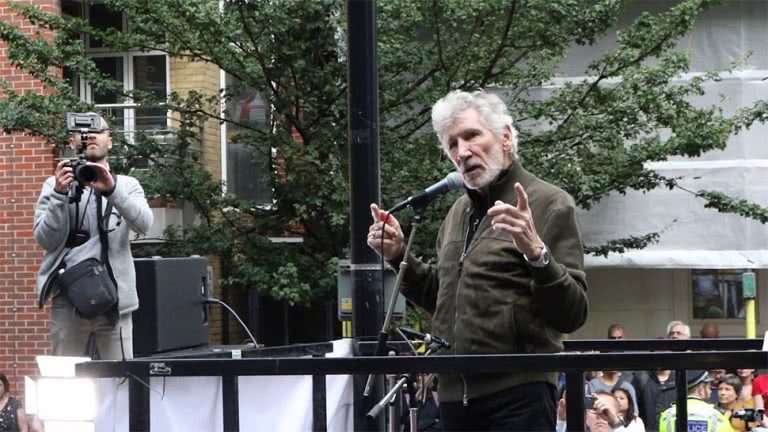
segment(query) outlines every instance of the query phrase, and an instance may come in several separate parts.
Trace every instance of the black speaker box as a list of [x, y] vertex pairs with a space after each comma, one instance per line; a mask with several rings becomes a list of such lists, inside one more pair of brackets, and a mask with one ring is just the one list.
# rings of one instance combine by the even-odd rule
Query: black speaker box
[[139, 301], [139, 309], [133, 312], [133, 340], [134, 356], [139, 357], [179, 349], [201, 346], [208, 343], [208, 308], [202, 301], [208, 294], [208, 284], [207, 259], [203, 257], [193, 256], [191, 257], [169, 258], [156, 257], [134, 259], [136, 274], [136, 283]]

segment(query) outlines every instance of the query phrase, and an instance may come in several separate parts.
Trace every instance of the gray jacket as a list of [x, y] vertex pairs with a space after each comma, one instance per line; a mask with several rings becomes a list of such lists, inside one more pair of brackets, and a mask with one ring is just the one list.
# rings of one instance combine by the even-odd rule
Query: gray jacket
[[[130, 176], [118, 175], [116, 179], [115, 190], [108, 198], [102, 197], [102, 208], [106, 208], [108, 200], [113, 206], [112, 214], [117, 213], [119, 217], [111, 216], [108, 237], [109, 246], [108, 257], [118, 288], [119, 303], [118, 308], [120, 313], [132, 312], [138, 308], [134, 263], [130, 247], [129, 233], [131, 230], [140, 234], [148, 232], [153, 222], [153, 214], [148, 204], [143, 190], [138, 180]], [[51, 176], [45, 181], [36, 206], [33, 231], [35, 239], [45, 250], [45, 255], [37, 276], [37, 291], [40, 308], [55, 292], [43, 292], [43, 288], [52, 271], [60, 264], [68, 250], [65, 245], [70, 230], [71, 222], [75, 217], [75, 206], [68, 203], [68, 196], [54, 191], [55, 177]]]

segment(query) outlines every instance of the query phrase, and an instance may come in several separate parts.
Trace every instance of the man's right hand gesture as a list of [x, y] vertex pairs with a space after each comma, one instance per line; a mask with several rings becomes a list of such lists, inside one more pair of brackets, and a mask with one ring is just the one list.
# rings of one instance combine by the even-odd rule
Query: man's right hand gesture
[[[382, 210], [375, 204], [371, 204], [370, 207], [373, 219], [373, 224], [369, 227], [369, 231], [367, 241], [368, 246], [381, 255], [388, 261], [394, 260], [400, 258], [404, 255], [405, 242], [403, 233], [399, 223], [395, 217]], [[386, 224], [383, 233], [383, 250], [382, 247], [382, 227], [386, 219]]]
[[54, 188], [55, 191], [62, 194], [66, 194], [68, 192], [70, 185], [74, 180], [74, 174], [72, 168], [68, 165], [69, 161], [67, 160], [61, 160], [57, 165], [55, 172], [55, 178], [56, 182]]

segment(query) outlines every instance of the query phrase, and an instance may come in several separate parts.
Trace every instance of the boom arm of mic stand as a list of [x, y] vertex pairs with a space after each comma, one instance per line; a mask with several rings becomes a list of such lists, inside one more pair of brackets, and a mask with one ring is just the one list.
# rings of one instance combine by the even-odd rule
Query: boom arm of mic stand
[[[413, 390], [413, 377], [407, 373], [402, 375], [398, 381], [382, 399], [377, 404], [376, 403], [366, 415], [367, 418], [372, 419], [376, 418], [386, 405], [392, 402], [400, 388], [410, 382], [409, 392]], [[437, 350], [435, 349], [429, 349], [423, 356], [428, 356]], [[411, 397], [412, 404], [416, 402], [415, 397]], [[416, 394], [414, 391], [412, 395]]]
[[403, 385], [407, 384], [410, 380], [410, 377], [406, 374], [401, 377], [401, 378], [380, 401], [376, 404], [371, 409], [366, 415], [367, 418], [372, 419], [376, 418], [382, 410], [385, 407], [394, 399], [397, 393]]
[[[378, 337], [376, 349], [374, 355], [383, 357], [386, 353], [386, 344], [388, 340], [388, 332], [400, 290], [400, 287], [405, 270], [408, 266], [407, 262], [407, 258], [413, 242], [414, 237], [420, 223], [420, 216], [417, 212], [411, 225], [412, 227], [406, 246], [402, 260], [399, 266], [398, 272], [393, 290], [386, 313], [383, 325]], [[372, 389], [375, 375], [370, 373], [367, 380], [363, 395], [367, 397]]]

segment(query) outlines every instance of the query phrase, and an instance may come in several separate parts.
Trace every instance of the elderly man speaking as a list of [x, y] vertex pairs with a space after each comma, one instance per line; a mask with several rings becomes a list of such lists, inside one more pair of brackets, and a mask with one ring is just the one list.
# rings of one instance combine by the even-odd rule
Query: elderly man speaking
[[[369, 230], [368, 245], [396, 267], [404, 258], [409, 265], [403, 278], [402, 294], [434, 314], [433, 333], [450, 341], [450, 354], [551, 353], [562, 351], [561, 334], [575, 331], [585, 322], [588, 310], [581, 238], [576, 218], [574, 200], [564, 191], [536, 177], [524, 169], [517, 157], [517, 134], [506, 105], [495, 95], [481, 91], [470, 93], [455, 90], [439, 100], [432, 108], [432, 124], [442, 148], [463, 178], [466, 193], [455, 202], [442, 223], [436, 242], [437, 263], [429, 266], [413, 256], [404, 256], [404, 236], [398, 221], [373, 203], [371, 209], [374, 221]], [[557, 373], [519, 372], [486, 374], [440, 374], [439, 391], [442, 422], [445, 430], [486, 430], [551, 431], [555, 429]]]

